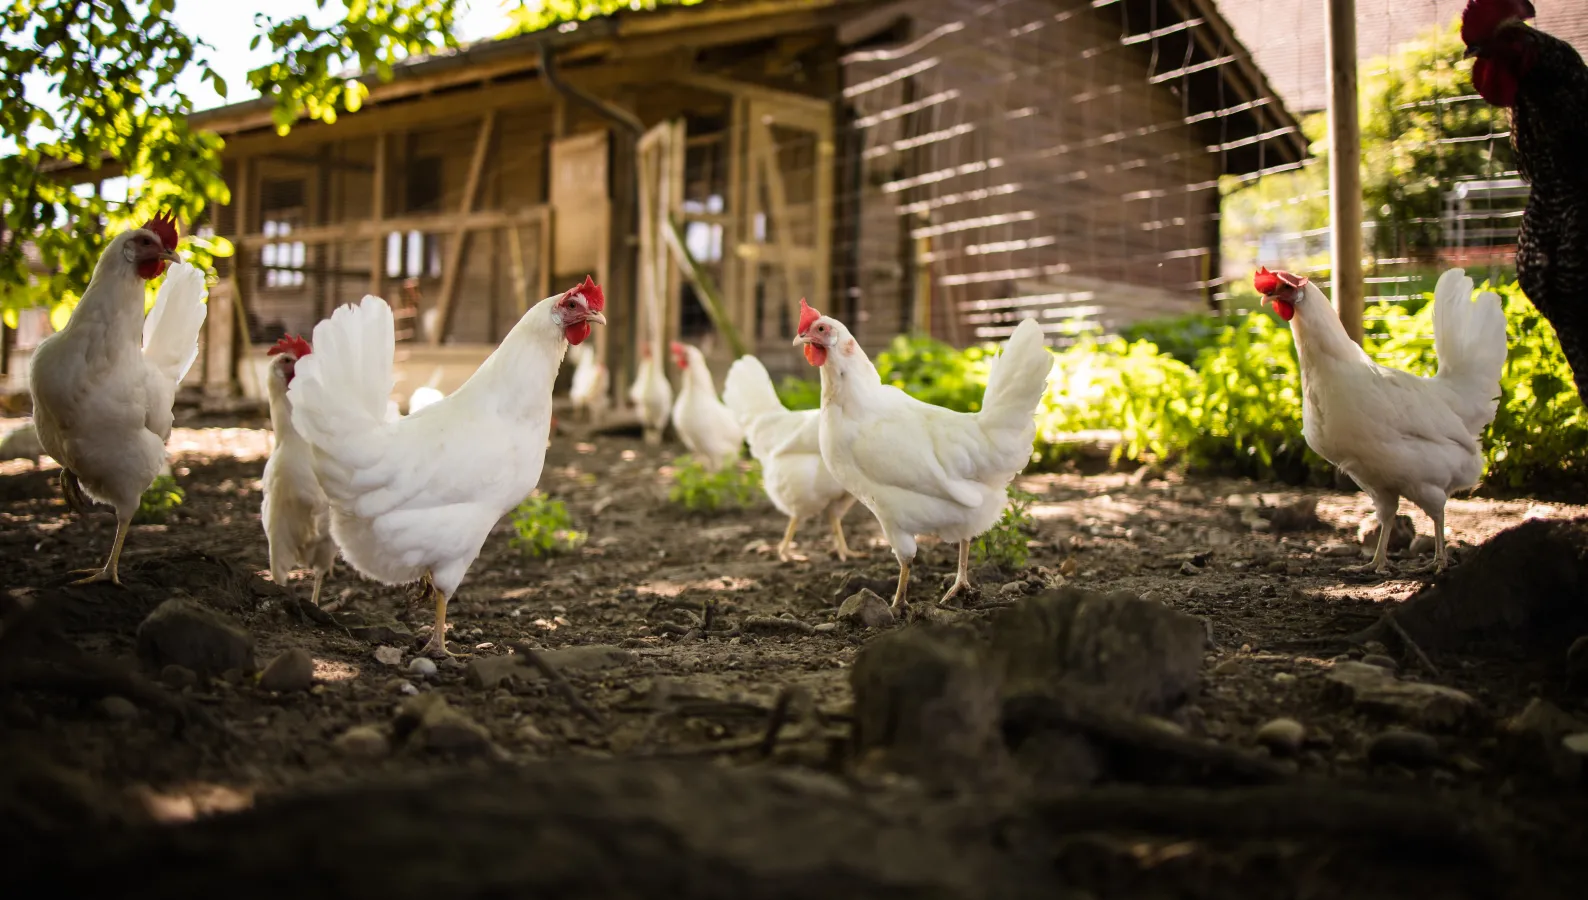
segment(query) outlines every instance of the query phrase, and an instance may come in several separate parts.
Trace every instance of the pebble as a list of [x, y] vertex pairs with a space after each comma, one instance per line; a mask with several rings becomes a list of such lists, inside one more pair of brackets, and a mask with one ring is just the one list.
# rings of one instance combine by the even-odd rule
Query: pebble
[[1189, 576], [1200, 575], [1203, 571], [1189, 561], [1183, 561], [1179, 570], [1179, 574]]
[[828, 622], [815, 625], [813, 630], [819, 633], [830, 633], [836, 631], [838, 627], [838, 624], [834, 622]]
[[262, 690], [280, 693], [307, 691], [313, 686], [314, 674], [314, 660], [308, 652], [300, 648], [292, 648], [280, 654], [269, 663], [260, 677], [259, 686]]
[[430, 678], [436, 676], [438, 671], [436, 663], [429, 658], [420, 656], [411, 660], [407, 668], [409, 674], [421, 678]]
[[135, 721], [139, 716], [139, 708], [129, 700], [123, 697], [114, 695], [103, 698], [99, 704], [101, 711], [110, 719], [116, 721]]
[[1259, 744], [1266, 747], [1276, 755], [1291, 755], [1298, 751], [1306, 737], [1306, 727], [1292, 718], [1277, 718], [1263, 725], [1256, 733], [1256, 739]]
[[1437, 739], [1423, 732], [1396, 729], [1384, 732], [1374, 737], [1368, 745], [1367, 754], [1369, 761], [1376, 764], [1397, 764], [1413, 768], [1435, 764], [1443, 758]]
[[1360, 661], [1365, 664], [1374, 666], [1385, 669], [1393, 672], [1398, 670], [1398, 662], [1394, 659], [1384, 654], [1376, 653], [1370, 653], [1363, 656]]
[[172, 598], [161, 604], [138, 626], [136, 639], [139, 656], [152, 666], [178, 665], [191, 670], [212, 675], [230, 670], [254, 671], [254, 637], [234, 619], [185, 598]]
[[837, 613], [838, 620], [854, 625], [870, 628], [886, 628], [896, 624], [896, 617], [888, 602], [867, 587], [846, 598]]
[[1330, 542], [1324, 544], [1317, 549], [1317, 555], [1330, 558], [1345, 558], [1357, 556], [1361, 553], [1361, 547], [1339, 542]]
[[377, 662], [390, 666], [399, 666], [402, 660], [402, 652], [400, 648], [389, 646], [380, 646], [374, 650], [373, 655]]
[[333, 745], [340, 752], [348, 756], [362, 758], [378, 758], [387, 755], [390, 749], [390, 743], [384, 732], [379, 727], [368, 725], [360, 725], [349, 729], [334, 740]]
[[401, 680], [395, 683], [395, 692], [408, 696], [413, 696], [418, 694], [419, 690], [412, 682], [405, 680]]

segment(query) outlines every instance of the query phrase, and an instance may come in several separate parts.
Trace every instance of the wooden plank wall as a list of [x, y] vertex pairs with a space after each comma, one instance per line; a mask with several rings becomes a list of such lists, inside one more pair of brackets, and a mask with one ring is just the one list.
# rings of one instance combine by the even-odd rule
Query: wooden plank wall
[[[1153, 289], [1147, 310], [1167, 316], [1200, 308], [1206, 303], [1199, 285], [1217, 244], [1219, 156], [1209, 152], [1206, 127], [1186, 123], [1188, 102], [1164, 85], [1149, 84], [1149, 74], [1179, 65], [1151, 60], [1140, 45], [1123, 45], [1121, 22], [1086, 4], [1020, 0], [990, 5], [980, 0], [920, 0], [904, 7], [912, 24], [910, 37], [881, 53], [854, 53], [843, 60], [846, 100], [853, 109], [865, 173], [861, 208], [860, 336], [871, 347], [929, 316], [932, 334], [959, 344], [998, 337], [1023, 315], [1034, 313], [1057, 335], [1071, 320], [1058, 301], [1020, 299], [1065, 277]], [[910, 300], [929, 287], [931, 311]]]

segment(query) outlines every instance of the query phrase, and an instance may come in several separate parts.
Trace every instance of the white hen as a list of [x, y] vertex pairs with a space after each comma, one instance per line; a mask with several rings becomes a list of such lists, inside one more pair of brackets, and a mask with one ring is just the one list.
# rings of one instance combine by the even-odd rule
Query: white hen
[[718, 471], [739, 459], [744, 438], [744, 431], [736, 416], [718, 397], [712, 376], [703, 355], [696, 347], [675, 342], [671, 346], [675, 362], [681, 372], [682, 385], [672, 411], [673, 427], [686, 447], [709, 471]]
[[610, 379], [607, 367], [598, 360], [594, 347], [586, 345], [572, 349], [571, 354], [576, 356], [576, 365], [570, 387], [570, 399], [575, 409], [582, 412], [587, 422], [594, 424], [599, 422], [607, 406]]
[[314, 328], [314, 353], [298, 363], [289, 393], [294, 424], [314, 448], [317, 474], [332, 506], [332, 533], [348, 563], [367, 577], [391, 585], [422, 581], [435, 604], [435, 625], [425, 652], [445, 655], [446, 607], [497, 521], [533, 491], [541, 473], [551, 425], [553, 383], [567, 347], [589, 337], [591, 323], [604, 324], [602, 290], [587, 278], [583, 284], [532, 306], [468, 381], [447, 397], [414, 414], [390, 422], [385, 419], [386, 402], [393, 385], [393, 314], [383, 299], [367, 295], [359, 306], [344, 306]]
[[659, 445], [669, 419], [673, 403], [673, 392], [661, 362], [648, 343], [642, 342], [640, 346], [641, 357], [635, 382], [631, 386], [628, 396], [630, 401], [635, 407], [642, 426], [645, 444]]
[[968, 586], [970, 542], [997, 523], [1007, 502], [1007, 485], [1030, 461], [1036, 429], [1034, 415], [1054, 363], [1037, 324], [1029, 318], [1020, 322], [992, 367], [980, 412], [964, 414], [920, 402], [894, 386], [882, 384], [876, 369], [843, 324], [812, 309], [803, 301], [797, 344], [804, 344], [807, 361], [821, 368], [822, 389], [820, 443], [822, 457], [837, 482], [875, 514], [901, 568], [893, 606], [907, 607], [909, 575], [920, 534], [960, 543], [956, 579], [940, 602], [946, 601]]
[[0, 461], [7, 461], [15, 459], [27, 459], [31, 461], [35, 469], [39, 468], [41, 457], [46, 454], [39, 440], [35, 426], [28, 423], [8, 433], [0, 443]]
[[[61, 486], [68, 504], [79, 513], [88, 509], [83, 495], [115, 507], [118, 530], [105, 566], [79, 583], [109, 581], [119, 585], [118, 562], [126, 535], [143, 493], [164, 467], [177, 387], [198, 355], [197, 339], [206, 314], [204, 272], [176, 260], [177, 233], [173, 220], [159, 216], [145, 226], [115, 237], [100, 257], [91, 280], [65, 328], [38, 345], [29, 364], [35, 426], [43, 449], [62, 466]], [[166, 273], [149, 316], [145, 317], [145, 281]]]
[[725, 379], [723, 401], [742, 425], [753, 457], [761, 464], [763, 487], [775, 507], [790, 519], [777, 551], [778, 559], [787, 560], [799, 522], [825, 510], [833, 534], [835, 553], [841, 561], [853, 555], [845, 539], [841, 519], [855, 501], [835, 479], [821, 459], [819, 440], [819, 410], [790, 411], [783, 405], [763, 364], [755, 356], [745, 355], [732, 364]]
[[416, 388], [410, 395], [408, 402], [408, 414], [410, 415], [444, 398], [445, 394], [439, 390], [439, 385], [443, 376], [443, 371], [439, 367], [433, 371], [431, 378], [427, 383]]
[[[1500, 394], [1499, 380], [1507, 355], [1506, 319], [1498, 295], [1485, 290], [1472, 302], [1473, 283], [1460, 268], [1445, 271], [1436, 284], [1433, 315], [1435, 348], [1439, 365], [1436, 376], [1421, 377], [1377, 364], [1348, 336], [1328, 298], [1305, 277], [1261, 269], [1253, 280], [1258, 291], [1292, 327], [1300, 365], [1303, 395], [1303, 436], [1314, 451], [1341, 469], [1372, 497], [1379, 523], [1392, 523], [1403, 495], [1431, 517], [1435, 530], [1435, 570], [1445, 567], [1444, 510], [1449, 494], [1474, 487], [1482, 476], [1481, 433], [1495, 415]], [[1385, 573], [1391, 528], [1384, 526], [1372, 562], [1356, 569]]]
[[310, 603], [318, 606], [324, 579], [332, 569], [338, 549], [331, 532], [330, 511], [327, 498], [314, 471], [314, 450], [293, 425], [288, 391], [294, 379], [298, 363], [312, 354], [311, 345], [298, 335], [285, 336], [267, 352], [272, 358], [269, 368], [267, 386], [274, 447], [264, 470], [261, 521], [267, 537], [270, 568], [273, 582], [285, 589], [291, 570], [300, 565], [309, 565], [315, 574]]

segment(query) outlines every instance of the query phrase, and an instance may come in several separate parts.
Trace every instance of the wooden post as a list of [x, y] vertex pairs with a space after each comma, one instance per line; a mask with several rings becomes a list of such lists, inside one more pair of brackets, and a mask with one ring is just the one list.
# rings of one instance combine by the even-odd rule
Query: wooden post
[[1330, 185], [1332, 212], [1331, 243], [1331, 276], [1333, 301], [1341, 321], [1350, 337], [1360, 344], [1363, 340], [1362, 202], [1360, 129], [1358, 114], [1356, 16], [1355, 0], [1328, 0], [1327, 52], [1331, 71], [1328, 96], [1329, 122]]
[[[435, 330], [428, 337], [432, 345], [440, 345], [450, 329], [450, 318], [461, 281], [461, 270], [465, 259], [471, 233], [467, 228], [459, 227], [454, 230], [444, 265]], [[473, 212], [498, 117], [495, 109], [487, 111], [481, 123], [465, 184], [459, 212], [465, 214]]]
[[[375, 136], [374, 168], [372, 193], [373, 201], [371, 220], [378, 223], [385, 218], [388, 198], [389, 150], [389, 136], [383, 132]], [[369, 287], [367, 293], [380, 296], [383, 290], [387, 234], [377, 233], [371, 242]]]
[[[245, 247], [239, 239], [234, 244], [228, 302], [207, 304], [206, 325], [205, 393], [213, 397], [230, 397], [236, 384], [236, 361], [239, 347], [245, 355], [250, 346], [246, 315], [238, 312], [247, 309], [243, 295], [245, 286], [252, 275], [248, 264], [254, 251]], [[236, 162], [232, 202], [234, 226], [239, 237], [253, 232], [253, 160], [244, 156]]]

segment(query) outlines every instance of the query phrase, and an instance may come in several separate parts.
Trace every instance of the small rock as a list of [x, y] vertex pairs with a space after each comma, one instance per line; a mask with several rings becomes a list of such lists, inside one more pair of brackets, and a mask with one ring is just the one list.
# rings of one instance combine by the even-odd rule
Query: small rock
[[136, 705], [126, 698], [114, 695], [105, 697], [99, 703], [100, 708], [106, 717], [114, 721], [134, 721], [138, 719], [140, 711]]
[[1362, 645], [1363, 652], [1367, 654], [1387, 655], [1388, 651], [1387, 646], [1378, 641], [1369, 640]]
[[1295, 682], [1297, 679], [1293, 673], [1287, 672], [1277, 672], [1271, 677], [1275, 684], [1289, 684]]
[[1395, 764], [1415, 768], [1438, 763], [1443, 758], [1437, 739], [1425, 733], [1410, 730], [1392, 729], [1375, 736], [1368, 745], [1367, 754], [1369, 761], [1375, 764]]
[[1316, 552], [1318, 556], [1332, 558], [1348, 558], [1360, 555], [1362, 551], [1360, 547], [1340, 542], [1328, 542], [1319, 547]]
[[368, 725], [360, 725], [349, 729], [334, 740], [333, 745], [340, 753], [350, 757], [372, 759], [386, 756], [390, 750], [390, 742], [384, 732], [379, 727]]
[[896, 624], [896, 616], [887, 602], [871, 589], [864, 589], [847, 598], [840, 607], [836, 615], [840, 621], [861, 627], [874, 628], [887, 628]]
[[1419, 556], [1431, 554], [1435, 551], [1434, 540], [1431, 536], [1419, 534], [1410, 543], [1408, 549], [1408, 553], [1413, 556]]
[[777, 617], [752, 615], [744, 618], [740, 624], [740, 629], [747, 634], [814, 634], [813, 626], [800, 620]]
[[259, 686], [262, 690], [283, 693], [309, 690], [313, 686], [314, 674], [314, 661], [308, 652], [300, 648], [292, 648], [280, 654], [267, 665], [259, 680]]
[[376, 661], [388, 666], [397, 666], [401, 664], [403, 654], [401, 648], [390, 646], [380, 646], [374, 650], [373, 655]]
[[1140, 599], [1144, 601], [1157, 603], [1168, 604], [1171, 598], [1167, 592], [1156, 590], [1147, 590], [1140, 595]]
[[421, 678], [430, 678], [436, 676], [438, 670], [435, 662], [427, 657], [419, 656], [412, 659], [407, 668], [410, 675]]
[[1298, 751], [1307, 736], [1305, 726], [1291, 718], [1277, 718], [1263, 725], [1256, 733], [1256, 739], [1259, 744], [1266, 747], [1275, 755], [1291, 755]]
[[477, 658], [469, 662], [465, 677], [466, 683], [475, 689], [488, 690], [495, 689], [504, 682], [513, 678], [529, 680], [532, 670], [522, 656], [516, 654], [481, 657]]
[[487, 730], [464, 714], [451, 707], [441, 694], [432, 693], [418, 696], [404, 702], [395, 725], [397, 734], [407, 739], [410, 745], [424, 750], [462, 755], [479, 755], [497, 752]]
[[356, 639], [370, 643], [379, 644], [389, 644], [399, 646], [408, 646], [414, 641], [415, 637], [412, 633], [397, 627], [393, 624], [380, 623], [355, 625], [351, 624], [347, 626], [350, 634]]
[[137, 647], [139, 655], [152, 667], [181, 666], [200, 674], [213, 675], [233, 669], [252, 672], [255, 668], [253, 636], [234, 619], [182, 598], [172, 598], [161, 604], [137, 628]]
[[1183, 561], [1179, 569], [1179, 574], [1188, 576], [1192, 576], [1201, 574], [1203, 570], [1193, 564], [1189, 561]]
[[546, 747], [552, 745], [552, 739], [534, 723], [525, 723], [516, 730], [515, 735], [519, 741], [538, 747]]
[[813, 630], [818, 633], [830, 633], [837, 630], [838, 624], [834, 622], [819, 623], [813, 627]]
[[197, 685], [198, 678], [195, 672], [182, 666], [172, 664], [166, 666], [161, 670], [159, 678], [164, 685], [174, 690], [180, 690]]
[[1362, 657], [1360, 661], [1365, 664], [1375, 666], [1393, 672], [1398, 671], [1398, 662], [1394, 659], [1384, 654], [1370, 653]]
[[398, 693], [407, 696], [414, 696], [419, 694], [418, 688], [410, 681], [398, 679], [394, 684], [394, 690]]
[[1330, 689], [1361, 708], [1396, 716], [1426, 728], [1454, 727], [1474, 717], [1479, 711], [1479, 705], [1470, 695], [1455, 689], [1433, 684], [1400, 681], [1392, 672], [1376, 666], [1354, 661], [1341, 661], [1335, 663], [1324, 682]]

